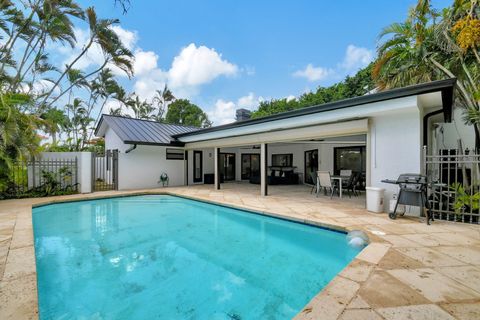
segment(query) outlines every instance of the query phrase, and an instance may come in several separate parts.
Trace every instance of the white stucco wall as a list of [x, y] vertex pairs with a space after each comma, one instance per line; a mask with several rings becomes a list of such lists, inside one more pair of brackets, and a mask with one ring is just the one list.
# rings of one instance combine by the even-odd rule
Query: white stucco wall
[[107, 128], [106, 132], [105, 133], [105, 150], [113, 150], [117, 149], [118, 151], [122, 153], [129, 149], [132, 145], [124, 144], [123, 142], [118, 136], [111, 128]]
[[418, 109], [409, 109], [409, 112], [398, 113], [375, 117], [371, 118], [369, 137], [370, 141], [368, 153], [370, 151], [370, 186], [383, 188], [386, 189], [385, 194], [385, 209], [387, 209], [389, 201], [393, 193], [398, 193], [398, 186], [389, 184], [382, 183], [381, 179], [397, 179], [400, 174], [405, 173], [421, 173], [421, 163], [422, 149], [421, 140], [422, 138], [420, 113]]
[[92, 173], [91, 170], [92, 152], [42, 152], [40, 156], [43, 159], [73, 159], [77, 158], [78, 172], [77, 182], [79, 183], [79, 193], [91, 193], [91, 184], [92, 186], [91, 177]]
[[158, 183], [160, 175], [164, 172], [168, 174], [169, 178], [169, 186], [177, 186], [184, 185], [184, 160], [166, 160], [166, 151], [167, 147], [155, 146], [143, 146], [139, 145], [136, 149], [129, 153], [119, 152], [118, 166], [119, 178], [118, 176], [119, 185], [119, 190], [123, 190], [161, 187], [163, 185]]
[[451, 123], [446, 123], [440, 122], [434, 132], [434, 136], [436, 140], [437, 153], [439, 149], [458, 149], [458, 139], [462, 140], [462, 144], [464, 149], [468, 147], [471, 150], [475, 148], [475, 137], [474, 130], [473, 126], [466, 125], [463, 120], [463, 114], [464, 110], [461, 108], [455, 108], [453, 114], [453, 118]]
[[193, 150], [189, 150], [188, 153], [188, 183], [189, 185], [196, 184], [203, 184], [203, 175], [206, 174], [213, 174], [214, 172], [214, 150], [212, 149], [199, 149], [195, 151], [202, 151], [202, 158], [203, 170], [202, 181], [200, 182], [193, 182]]

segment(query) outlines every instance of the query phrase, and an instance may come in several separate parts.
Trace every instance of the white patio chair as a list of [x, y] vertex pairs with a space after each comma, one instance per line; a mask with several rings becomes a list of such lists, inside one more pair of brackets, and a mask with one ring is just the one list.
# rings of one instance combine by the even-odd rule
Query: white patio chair
[[326, 190], [329, 189], [330, 193], [330, 197], [333, 198], [334, 191], [335, 192], [338, 188], [338, 186], [334, 183], [332, 181], [331, 176], [329, 171], [317, 171], [317, 174], [320, 186], [318, 190], [317, 191], [317, 196], [318, 198], [318, 193], [320, 190], [320, 188], [323, 188], [326, 195]]
[[349, 177], [352, 175], [352, 170], [348, 170], [344, 169], [346, 170], [340, 170], [340, 176], [344, 176]]

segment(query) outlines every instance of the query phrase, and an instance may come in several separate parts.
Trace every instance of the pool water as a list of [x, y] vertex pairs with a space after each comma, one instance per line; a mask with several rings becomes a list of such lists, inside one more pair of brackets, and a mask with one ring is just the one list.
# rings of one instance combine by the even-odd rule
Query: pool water
[[244, 211], [166, 195], [148, 195], [56, 204], [35, 208], [33, 213], [40, 319], [286, 319], [290, 319], [297, 313], [340, 271], [356, 256], [360, 250], [347, 245], [346, 234], [329, 230], [259, 215]]

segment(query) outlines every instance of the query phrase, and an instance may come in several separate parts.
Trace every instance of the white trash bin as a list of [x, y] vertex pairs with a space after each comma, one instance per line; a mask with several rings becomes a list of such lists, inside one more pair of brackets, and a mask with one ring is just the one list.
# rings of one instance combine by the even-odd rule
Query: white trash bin
[[367, 206], [367, 210], [371, 212], [379, 213], [383, 212], [384, 208], [384, 195], [385, 189], [381, 188], [371, 187], [366, 187]]

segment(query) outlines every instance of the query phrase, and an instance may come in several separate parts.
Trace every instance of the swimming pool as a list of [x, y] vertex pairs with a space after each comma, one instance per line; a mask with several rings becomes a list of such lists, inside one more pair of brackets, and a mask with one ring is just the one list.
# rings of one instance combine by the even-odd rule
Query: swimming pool
[[167, 195], [147, 195], [65, 203], [33, 208], [33, 216], [40, 319], [263, 319], [290, 319], [361, 251], [348, 246], [344, 233], [329, 230], [255, 214], [240, 210]]

